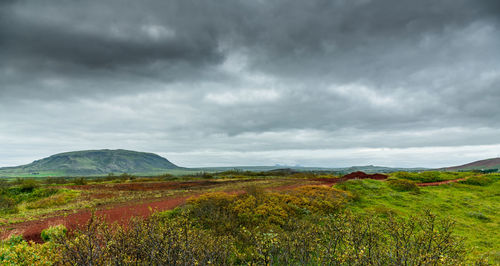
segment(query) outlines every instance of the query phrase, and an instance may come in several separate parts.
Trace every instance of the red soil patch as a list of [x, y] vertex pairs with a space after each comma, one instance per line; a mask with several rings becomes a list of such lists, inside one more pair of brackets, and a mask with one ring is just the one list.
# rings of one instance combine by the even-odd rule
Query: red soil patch
[[461, 181], [467, 179], [465, 178], [459, 178], [461, 179], [448, 180], [436, 182], [423, 183], [419, 183], [416, 185], [424, 187], [427, 186], [437, 186], [445, 184], [453, 183]]
[[[29, 241], [42, 242], [40, 235], [41, 231], [49, 227], [61, 224], [65, 226], [70, 230], [76, 229], [80, 226], [84, 225], [88, 222], [92, 215], [92, 211], [83, 211], [63, 216], [53, 217], [36, 221], [32, 221], [16, 224], [15, 229], [0, 235], [0, 239], [5, 238], [13, 234], [23, 235], [24, 239]], [[126, 224], [131, 217], [147, 217], [154, 211], [160, 211], [172, 209], [185, 203], [187, 198], [192, 196], [184, 196], [182, 197], [170, 198], [155, 202], [151, 202], [132, 205], [125, 205], [107, 209], [99, 210], [95, 212], [95, 216], [102, 216], [104, 220], [111, 223], [116, 221], [120, 224]]]
[[69, 189], [88, 190], [101, 190], [124, 191], [148, 191], [161, 190], [180, 189], [184, 189], [196, 187], [201, 187], [219, 184], [222, 182], [208, 181], [197, 181], [175, 182], [165, 182], [143, 183], [128, 183], [106, 184], [77, 185], [71, 186], [64, 186]]
[[340, 178], [319, 178], [313, 179], [313, 180], [331, 184], [342, 182], [349, 180], [356, 179], [367, 179], [384, 180], [388, 178], [388, 176], [383, 174], [367, 174], [363, 172], [359, 171], [358, 171], [346, 175]]

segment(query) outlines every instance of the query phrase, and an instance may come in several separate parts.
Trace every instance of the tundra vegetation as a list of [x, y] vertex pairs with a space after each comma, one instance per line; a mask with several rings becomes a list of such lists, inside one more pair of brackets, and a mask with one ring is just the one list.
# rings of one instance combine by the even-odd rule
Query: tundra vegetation
[[[25, 242], [21, 236], [13, 235], [0, 243], [0, 264], [13, 265], [118, 265], [129, 264], [152, 265], [379, 265], [427, 265], [500, 264], [500, 240], [498, 232], [500, 220], [500, 175], [469, 172], [426, 172], [418, 173], [398, 172], [391, 174], [387, 180], [350, 180], [343, 182], [334, 182], [340, 177], [330, 173], [262, 172], [227, 171], [219, 173], [204, 173], [188, 176], [135, 177], [130, 175], [115, 176], [111, 175], [105, 178], [81, 179], [14, 180], [0, 183], [0, 213], [9, 219], [2, 228], [15, 227], [16, 221], [33, 220], [61, 209], [82, 208], [81, 203], [103, 200], [95, 195], [108, 195], [103, 204], [185, 195], [194, 195], [185, 204], [172, 210], [155, 212], [147, 218], [133, 218], [127, 224], [109, 223], [97, 215], [73, 231], [61, 226], [50, 227], [40, 233], [44, 243]], [[418, 184], [449, 180], [461, 180], [438, 186], [419, 186]]]

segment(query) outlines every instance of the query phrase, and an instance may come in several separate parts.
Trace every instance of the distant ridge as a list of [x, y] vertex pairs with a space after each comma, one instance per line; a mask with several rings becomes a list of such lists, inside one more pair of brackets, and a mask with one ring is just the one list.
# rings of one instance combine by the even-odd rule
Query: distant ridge
[[147, 173], [180, 168], [163, 157], [152, 153], [147, 153], [120, 149], [114, 150], [105, 149], [103, 150], [91, 150], [68, 152], [53, 155], [43, 159], [35, 161], [29, 164], [15, 167], [0, 168], [0, 174], [28, 173], [35, 175], [46, 173], [54, 173], [58, 175], [64, 174], [69, 175], [103, 175], [111, 173]]
[[496, 169], [500, 169], [500, 158], [493, 158], [489, 159], [481, 160], [462, 165], [458, 166], [444, 168], [444, 170], [452, 171], [467, 170], [481, 170]]

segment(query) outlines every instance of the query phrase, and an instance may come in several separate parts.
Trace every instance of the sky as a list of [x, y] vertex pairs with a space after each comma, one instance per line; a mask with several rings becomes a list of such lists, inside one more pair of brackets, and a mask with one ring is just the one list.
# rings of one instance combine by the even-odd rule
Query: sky
[[32, 1], [2, 0], [0, 4], [0, 167], [24, 164], [59, 152], [94, 149], [126, 149], [158, 153], [179, 166], [194, 167], [248, 165], [291, 165], [337, 167], [356, 165], [376, 165], [406, 167], [436, 167], [456, 165], [500, 155], [500, 0], [266, 0], [141, 0], [60, 0]]

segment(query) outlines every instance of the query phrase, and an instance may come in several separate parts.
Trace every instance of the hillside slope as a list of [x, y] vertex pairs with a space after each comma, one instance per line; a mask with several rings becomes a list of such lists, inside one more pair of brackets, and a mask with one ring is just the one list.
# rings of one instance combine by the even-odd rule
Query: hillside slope
[[80, 151], [61, 153], [42, 159], [26, 165], [15, 167], [0, 168], [0, 176], [18, 173], [27, 173], [35, 175], [46, 173], [50, 173], [72, 175], [102, 175], [110, 173], [140, 173], [157, 172], [163, 170], [180, 168], [159, 155], [151, 153], [147, 153], [125, 150], [88, 150], [86, 151]]
[[444, 170], [452, 171], [467, 170], [479, 170], [496, 169], [500, 169], [500, 158], [493, 158], [489, 159], [481, 160], [466, 164], [452, 167], [444, 168]]

